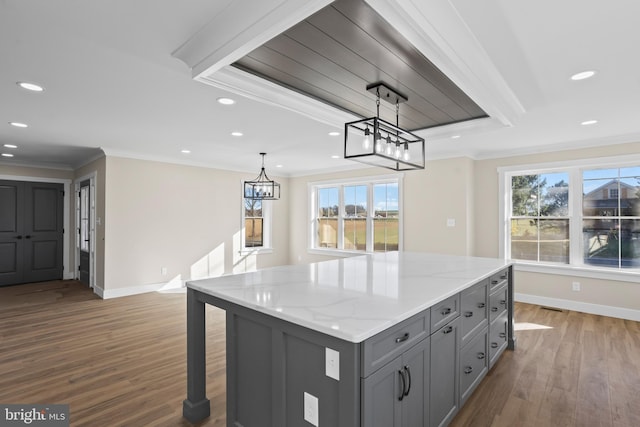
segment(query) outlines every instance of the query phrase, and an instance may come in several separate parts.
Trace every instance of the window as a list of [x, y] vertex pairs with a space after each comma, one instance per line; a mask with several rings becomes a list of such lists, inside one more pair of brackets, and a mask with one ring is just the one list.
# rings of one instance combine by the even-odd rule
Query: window
[[578, 267], [590, 270], [639, 272], [632, 269], [640, 269], [640, 165], [640, 158], [630, 165], [622, 163], [624, 158], [598, 159], [597, 164], [580, 161], [571, 162], [567, 165], [553, 165], [510, 170], [506, 168], [499, 169], [505, 193], [503, 213], [504, 225], [501, 252], [505, 258], [521, 261], [521, 265], [573, 268]]
[[569, 263], [569, 221], [568, 214], [569, 180], [567, 172], [556, 173], [521, 175], [515, 175], [511, 177], [511, 222], [510, 226], [511, 246], [511, 259]]
[[242, 221], [243, 225], [242, 236], [242, 245], [243, 251], [267, 250], [271, 248], [270, 239], [270, 220], [271, 202], [267, 201], [252, 199], [247, 199], [243, 198]]
[[584, 263], [591, 265], [624, 268], [640, 266], [640, 167], [630, 167], [628, 168], [616, 168], [585, 170], [583, 176], [582, 226], [583, 231]]
[[354, 252], [397, 251], [400, 247], [400, 178], [381, 177], [364, 182], [357, 180], [338, 183], [316, 183], [310, 185], [312, 221], [311, 240], [311, 248], [321, 250], [334, 250]]

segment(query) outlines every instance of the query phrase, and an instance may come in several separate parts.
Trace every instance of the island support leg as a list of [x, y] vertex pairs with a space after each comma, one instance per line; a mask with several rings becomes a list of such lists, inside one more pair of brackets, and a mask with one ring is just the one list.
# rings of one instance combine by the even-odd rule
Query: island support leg
[[187, 398], [183, 402], [183, 416], [192, 423], [197, 422], [206, 418], [210, 415], [210, 402], [206, 395], [205, 323], [205, 303], [197, 299], [196, 291], [189, 289], [187, 291]]
[[507, 348], [510, 350], [515, 350], [516, 346], [516, 338], [514, 330], [514, 279], [513, 275], [514, 271], [513, 265], [509, 267], [508, 290], [508, 343]]

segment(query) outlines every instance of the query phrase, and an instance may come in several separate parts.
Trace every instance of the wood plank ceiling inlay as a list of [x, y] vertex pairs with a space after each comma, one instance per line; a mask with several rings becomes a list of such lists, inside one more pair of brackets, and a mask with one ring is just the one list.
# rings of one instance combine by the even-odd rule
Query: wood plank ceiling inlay
[[[415, 130], [486, 117], [486, 113], [378, 14], [362, 0], [338, 0], [253, 51], [233, 64], [238, 68], [362, 117], [371, 117], [375, 115], [375, 95], [366, 91], [366, 85], [381, 81], [408, 97], [408, 101], [400, 106], [400, 126], [406, 129]], [[381, 102], [381, 118], [395, 123], [395, 106], [386, 102]]]

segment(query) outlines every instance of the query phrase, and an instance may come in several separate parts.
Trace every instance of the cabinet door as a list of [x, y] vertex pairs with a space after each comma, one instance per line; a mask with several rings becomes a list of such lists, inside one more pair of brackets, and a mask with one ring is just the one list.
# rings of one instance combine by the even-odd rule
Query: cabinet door
[[447, 425], [457, 413], [459, 405], [459, 362], [460, 328], [460, 318], [457, 318], [434, 333], [431, 337], [430, 382], [430, 426], [434, 427]]
[[489, 333], [489, 351], [490, 353], [489, 368], [493, 367], [499, 356], [500, 356], [507, 346], [508, 338], [508, 316], [505, 311], [500, 317], [490, 324]]
[[404, 391], [401, 372], [403, 367], [402, 362], [402, 357], [401, 355], [366, 378], [362, 379], [362, 427], [400, 427], [402, 414], [402, 398], [404, 401]]
[[429, 427], [429, 391], [430, 339], [426, 338], [418, 344], [403, 354], [402, 359], [402, 367], [406, 383], [406, 394], [402, 402], [402, 426], [407, 427]]
[[488, 280], [484, 280], [461, 293], [461, 317], [462, 321], [461, 330], [461, 334], [462, 346], [464, 346], [480, 332], [484, 328], [488, 325], [487, 306], [487, 296]]

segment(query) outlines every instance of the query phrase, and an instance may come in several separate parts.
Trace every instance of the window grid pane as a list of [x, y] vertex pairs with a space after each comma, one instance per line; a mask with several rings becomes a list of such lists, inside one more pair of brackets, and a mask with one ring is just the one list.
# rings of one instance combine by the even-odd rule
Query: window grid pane
[[245, 234], [245, 241], [244, 246], [248, 248], [263, 247], [264, 245], [264, 235], [263, 228], [264, 224], [263, 211], [263, 205], [261, 200], [253, 199], [245, 199], [245, 228], [244, 226]]

